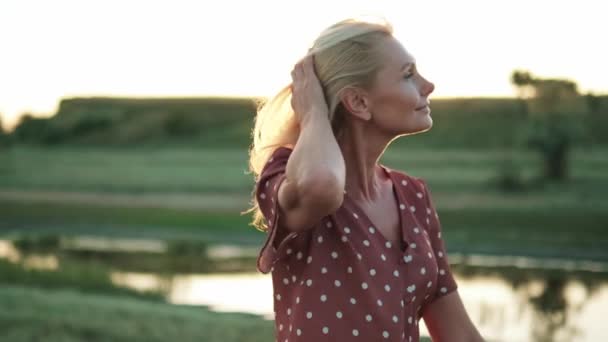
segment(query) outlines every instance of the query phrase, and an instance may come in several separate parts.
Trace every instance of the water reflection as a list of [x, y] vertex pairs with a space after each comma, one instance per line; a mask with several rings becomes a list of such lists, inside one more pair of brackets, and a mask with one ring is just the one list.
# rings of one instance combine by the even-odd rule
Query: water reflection
[[[603, 325], [608, 311], [608, 273], [596, 271], [607, 269], [605, 264], [590, 262], [570, 261], [562, 262], [513, 257], [461, 257], [455, 256], [453, 270], [459, 286], [459, 292], [472, 319], [488, 341], [608, 341], [608, 331]], [[159, 290], [164, 293], [168, 302], [176, 304], [207, 305], [211, 310], [246, 312], [262, 315], [267, 319], [273, 319], [272, 294], [272, 284], [270, 275], [263, 275], [254, 271], [222, 274], [176, 273], [166, 274], [159, 272], [140, 272], [114, 266], [110, 275], [113, 283], [142, 291]], [[7, 242], [0, 240], [0, 258], [22, 263], [24, 267], [61, 268], [61, 260], [50, 254], [22, 254]], [[214, 259], [224, 259], [228, 262], [241, 257], [236, 249], [225, 248], [216, 250]], [[428, 336], [424, 322], [420, 322], [421, 335]], [[255, 259], [250, 259], [245, 262], [253, 268]]]
[[[484, 336], [489, 340], [502, 341], [602, 341], [607, 339], [608, 335], [602, 325], [608, 306], [608, 282], [603, 278], [593, 274], [579, 275], [574, 279], [567, 273], [548, 275], [542, 270], [526, 271], [512, 279], [501, 277], [500, 274], [514, 276], [517, 270], [494, 271], [494, 275], [487, 275], [485, 269], [455, 266], [455, 275], [459, 285], [459, 292], [471, 317]], [[135, 288], [150, 289], [164, 287], [167, 291], [167, 301], [177, 304], [208, 305], [212, 310], [248, 312], [262, 315], [267, 319], [273, 319], [272, 296], [272, 285], [270, 276], [252, 273], [201, 275], [178, 275], [165, 277], [143, 274], [115, 272], [112, 278], [119, 284]], [[421, 335], [429, 336], [425, 325], [421, 324]]]

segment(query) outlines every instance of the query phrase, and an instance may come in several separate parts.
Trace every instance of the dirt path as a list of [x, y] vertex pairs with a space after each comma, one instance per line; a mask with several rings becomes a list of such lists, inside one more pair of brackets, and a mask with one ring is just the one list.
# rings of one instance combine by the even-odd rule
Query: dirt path
[[52, 191], [20, 190], [0, 190], [0, 200], [30, 202], [64, 203], [69, 204], [82, 204], [98, 206], [117, 206], [140, 207], [166, 208], [179, 209], [197, 209], [227, 211], [243, 211], [248, 209], [249, 205], [249, 197], [236, 194], [203, 194], [169, 193], [126, 194], [106, 193], [74, 192]]

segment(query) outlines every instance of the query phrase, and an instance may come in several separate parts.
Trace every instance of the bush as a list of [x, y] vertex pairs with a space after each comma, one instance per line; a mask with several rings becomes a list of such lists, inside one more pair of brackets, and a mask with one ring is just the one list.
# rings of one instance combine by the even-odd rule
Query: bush
[[21, 237], [13, 241], [13, 245], [21, 252], [24, 253], [36, 251], [37, 252], [50, 252], [59, 250], [61, 242], [60, 236], [56, 235], [41, 235], [37, 236], [29, 236]]

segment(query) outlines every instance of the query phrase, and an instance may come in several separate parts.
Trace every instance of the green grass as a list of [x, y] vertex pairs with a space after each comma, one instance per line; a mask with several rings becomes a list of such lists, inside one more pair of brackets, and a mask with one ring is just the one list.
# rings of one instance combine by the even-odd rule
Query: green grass
[[[18, 146], [0, 156], [0, 189], [12, 189], [21, 193], [51, 190], [100, 193], [109, 195], [107, 203], [100, 201], [94, 203], [67, 201], [60, 196], [44, 201], [0, 199], [0, 234], [8, 237], [25, 233], [44, 233], [169, 238], [191, 238], [214, 242], [260, 245], [265, 236], [249, 226], [250, 216], [238, 214], [245, 209], [253, 184], [251, 176], [244, 173], [248, 151], [235, 149], [144, 148], [134, 149], [83, 148], [67, 147], [48, 149]], [[591, 149], [574, 149], [571, 154], [570, 180], [562, 184], [552, 183], [539, 184], [534, 181], [539, 168], [539, 157], [530, 151], [512, 155], [513, 161], [521, 172], [522, 182], [532, 185], [524, 191], [505, 194], [492, 185], [507, 154], [504, 150], [440, 149], [406, 148], [394, 145], [383, 157], [383, 164], [427, 180], [440, 215], [449, 251], [587, 258], [608, 260], [608, 238], [608, 147], [595, 147]], [[169, 194], [181, 196], [185, 207], [163, 205], [163, 198]], [[129, 203], [111, 203], [113, 194], [131, 194], [135, 198]], [[156, 199], [157, 206], [141, 205], [137, 199]], [[214, 194], [231, 195], [227, 197], [214, 197]]]
[[0, 341], [21, 342], [43, 340], [49, 342], [91, 341], [138, 342], [169, 341], [246, 342], [270, 341], [273, 337], [273, 323], [254, 315], [233, 313], [215, 313], [201, 307], [180, 306], [140, 299], [101, 294], [87, 294], [68, 289], [58, 289], [52, 290], [36, 288], [11, 286], [0, 286]]
[[0, 281], [3, 285], [28, 286], [49, 289], [62, 289], [67, 288], [84, 293], [102, 293], [158, 301], [164, 301], [163, 293], [154, 292], [140, 292], [128, 288], [118, 287], [113, 284], [110, 277], [108, 267], [100, 263], [94, 262], [71, 261], [61, 260], [60, 271], [29, 268], [25, 268], [19, 264], [15, 264], [0, 258], [0, 273], [2, 276]]
[[[253, 178], [247, 169], [248, 158], [246, 149], [200, 148], [141, 148], [123, 149], [67, 147], [43, 148], [16, 146], [0, 154], [0, 189], [82, 191], [132, 193], [232, 193], [246, 196], [252, 191]], [[488, 181], [495, 177], [508, 154], [503, 150], [441, 149], [409, 148], [404, 144], [397, 144], [388, 149], [381, 162], [386, 165], [426, 179], [438, 190], [459, 192], [483, 189]], [[574, 181], [587, 181], [599, 182], [605, 187], [608, 183], [608, 147], [596, 147], [592, 149], [578, 148], [571, 153], [571, 176]], [[540, 168], [540, 158], [530, 150], [513, 154], [513, 161], [525, 178], [533, 178]]]

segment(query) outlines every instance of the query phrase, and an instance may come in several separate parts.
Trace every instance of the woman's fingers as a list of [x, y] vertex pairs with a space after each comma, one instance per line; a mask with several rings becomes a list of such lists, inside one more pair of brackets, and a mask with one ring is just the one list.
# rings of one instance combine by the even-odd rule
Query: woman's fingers
[[327, 105], [325, 102], [322, 88], [314, 68], [314, 60], [313, 55], [308, 55], [301, 59], [294, 67], [292, 71], [292, 77], [293, 81], [291, 86], [292, 94], [291, 104], [297, 116], [301, 119], [312, 111], [322, 112], [327, 111]]

